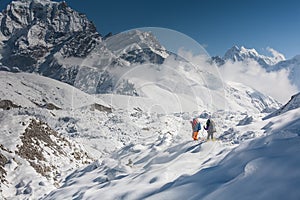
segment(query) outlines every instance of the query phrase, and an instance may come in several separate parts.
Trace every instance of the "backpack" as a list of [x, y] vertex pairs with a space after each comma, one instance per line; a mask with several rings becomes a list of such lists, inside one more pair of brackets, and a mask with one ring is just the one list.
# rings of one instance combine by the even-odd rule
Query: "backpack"
[[193, 131], [197, 131], [201, 130], [201, 125], [197, 118], [194, 118], [192, 122], [192, 125]]

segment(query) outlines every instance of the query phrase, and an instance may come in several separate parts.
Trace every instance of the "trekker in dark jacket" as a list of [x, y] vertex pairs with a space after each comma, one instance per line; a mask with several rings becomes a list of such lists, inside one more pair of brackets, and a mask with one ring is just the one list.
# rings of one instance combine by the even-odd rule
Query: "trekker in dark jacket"
[[207, 138], [208, 141], [211, 136], [212, 141], [213, 139], [213, 135], [216, 131], [216, 127], [214, 121], [209, 118], [206, 122], [206, 126], [205, 124], [204, 128], [207, 132], [208, 133]]

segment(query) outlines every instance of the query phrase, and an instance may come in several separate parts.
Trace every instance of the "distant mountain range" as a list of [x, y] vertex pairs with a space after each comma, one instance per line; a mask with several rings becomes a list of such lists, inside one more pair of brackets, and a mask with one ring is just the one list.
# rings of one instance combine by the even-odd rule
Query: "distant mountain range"
[[233, 46], [225, 53], [223, 57], [217, 56], [211, 57], [211, 61], [220, 66], [224, 65], [227, 62], [242, 62], [246, 63], [250, 61], [255, 61], [269, 72], [274, 71], [278, 71], [284, 69], [289, 70], [289, 79], [300, 91], [300, 79], [298, 78], [300, 75], [300, 57], [299, 55], [287, 60], [285, 59], [284, 55], [281, 54], [272, 49], [268, 49], [274, 56], [267, 56], [259, 54], [255, 49], [248, 49], [244, 47]]
[[[122, 68], [145, 63], [162, 64], [167, 57], [171, 55], [150, 32], [146, 32], [135, 30], [114, 35], [110, 34], [103, 36], [97, 32], [93, 23], [88, 20], [86, 16], [73, 10], [64, 2], [53, 2], [49, 0], [24, 0], [20, 1], [12, 1], [0, 15], [1, 24], [0, 29], [0, 70], [15, 72], [34, 72], [72, 85], [88, 93], [107, 93], [116, 92], [120, 94], [133, 95], [139, 95], [130, 80], [120, 80]], [[300, 73], [299, 65], [300, 61], [299, 56], [289, 60], [285, 60], [284, 56], [278, 53], [271, 57], [258, 54], [255, 49], [248, 49], [241, 47], [234, 46], [225, 53], [224, 57], [212, 57], [212, 61], [222, 66], [226, 61], [237, 62], [243, 62], [249, 60], [254, 60], [269, 71], [284, 69], [290, 70], [290, 80], [300, 88], [300, 80], [297, 78]]]
[[234, 62], [239, 61], [244, 61], [249, 59], [257, 61], [258, 63], [264, 67], [272, 66], [273, 65], [277, 64], [277, 63], [285, 60], [285, 58], [283, 54], [273, 52], [273, 57], [272, 57], [261, 55], [254, 49], [248, 49], [243, 46], [239, 47], [238, 46], [234, 46], [227, 51], [222, 59], [225, 61], [230, 60]]
[[[110, 93], [114, 91], [120, 94], [135, 95], [139, 95], [129, 80], [120, 80], [120, 69], [126, 67], [130, 68], [138, 64], [150, 63], [155, 64], [162, 64], [166, 58], [172, 54], [165, 49], [159, 42], [152, 33], [135, 30], [114, 35], [110, 34], [103, 37], [96, 29], [93, 23], [83, 14], [77, 12], [72, 9], [64, 2], [53, 2], [49, 0], [24, 0], [20, 1], [12, 1], [0, 15], [1, 24], [0, 29], [0, 70], [15, 72], [31, 72], [38, 73], [51, 78], [68, 83], [88, 93]], [[273, 57], [270, 57], [258, 54], [256, 50], [243, 47], [234, 46], [226, 52], [223, 57], [211, 57], [212, 61], [219, 65], [223, 65], [226, 61], [237, 62], [244, 62], [248, 60], [254, 60], [269, 71], [274, 71], [287, 68], [290, 72], [290, 81], [300, 88], [300, 80], [297, 78], [300, 74], [299, 64], [300, 62], [300, 57], [295, 57], [290, 60], [286, 60], [282, 54], [273, 51]]]

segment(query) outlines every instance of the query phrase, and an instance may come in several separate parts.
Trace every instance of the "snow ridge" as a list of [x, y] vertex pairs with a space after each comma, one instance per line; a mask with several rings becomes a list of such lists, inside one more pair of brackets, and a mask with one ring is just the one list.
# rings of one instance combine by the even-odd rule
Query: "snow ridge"
[[282, 114], [288, 112], [288, 111], [296, 109], [300, 107], [300, 93], [297, 94], [292, 96], [289, 102], [274, 112], [264, 118], [264, 119], [268, 119]]
[[226, 52], [223, 58], [225, 60], [230, 60], [234, 62], [239, 61], [243, 61], [249, 59], [255, 60], [256, 61], [261, 65], [266, 68], [269, 66], [274, 65], [280, 62], [285, 60], [285, 59], [284, 55], [279, 53], [275, 50], [271, 48], [266, 49], [271, 52], [273, 56], [274, 57], [270, 57], [262, 55], [261, 55], [254, 49], [248, 49], [243, 46], [239, 47], [238, 46], [234, 46]]

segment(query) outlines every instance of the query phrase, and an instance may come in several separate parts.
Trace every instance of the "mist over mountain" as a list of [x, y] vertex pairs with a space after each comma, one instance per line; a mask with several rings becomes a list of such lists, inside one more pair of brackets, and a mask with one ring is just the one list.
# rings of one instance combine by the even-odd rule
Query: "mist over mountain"
[[[64, 2], [59, 2], [31, 0], [24, 0], [22, 1], [14, 1], [1, 13], [0, 46], [1, 50], [0, 69], [5, 71], [38, 73], [43, 75], [69, 84], [89, 93], [110, 93], [115, 92], [121, 94], [134, 95], [139, 96], [134, 85], [131, 80], [121, 78], [128, 69], [133, 69], [136, 65], [149, 63], [162, 65], [168, 56], [174, 56], [164, 48], [151, 32], [146, 32], [135, 30], [117, 34], [110, 34], [104, 37], [96, 31], [94, 24], [83, 14], [77, 12], [72, 9]], [[289, 71], [289, 81], [299, 89], [300, 85], [298, 78], [297, 56], [291, 60], [285, 60], [284, 56], [272, 48], [268, 48], [268, 51], [272, 53], [273, 57], [261, 55], [254, 49], [248, 49], [244, 47], [234, 46], [227, 51], [223, 57], [212, 57], [212, 61], [221, 66], [229, 61], [234, 63], [239, 62], [246, 63], [250, 61], [255, 61], [268, 72], [276, 72], [283, 69]], [[200, 67], [207, 64], [202, 63], [196, 63]], [[257, 91], [262, 88], [256, 87]]]
[[229, 80], [236, 80], [245, 84], [251, 87], [253, 87], [273, 97], [282, 102], [287, 101], [290, 96], [300, 91], [300, 83], [298, 77], [300, 74], [299, 69], [299, 56], [296, 56], [290, 59], [285, 59], [284, 55], [269, 47], [267, 49], [273, 56], [267, 56], [259, 54], [255, 49], [248, 49], [244, 47], [234, 46], [228, 50], [223, 57], [217, 56], [212, 57], [210, 62], [216, 64], [220, 69], [225, 79], [229, 78]]

